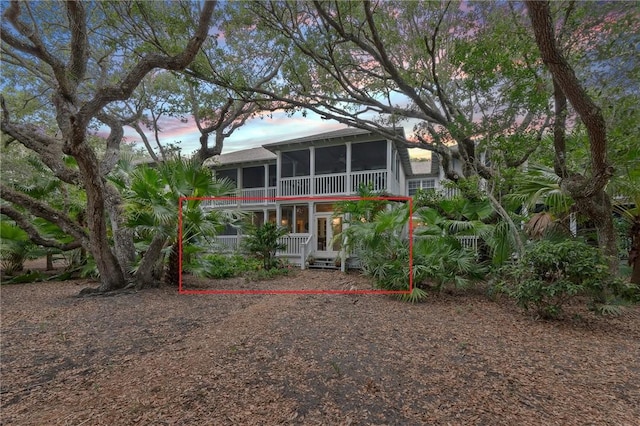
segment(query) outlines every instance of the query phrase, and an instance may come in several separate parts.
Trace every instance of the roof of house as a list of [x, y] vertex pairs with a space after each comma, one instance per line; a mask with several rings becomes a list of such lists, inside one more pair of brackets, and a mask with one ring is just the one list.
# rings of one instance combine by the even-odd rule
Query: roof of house
[[219, 155], [214, 160], [215, 165], [223, 166], [241, 163], [256, 162], [262, 162], [271, 160], [275, 161], [277, 157], [274, 153], [262, 147], [251, 148]]
[[345, 128], [328, 132], [297, 138], [276, 142], [265, 144], [263, 146], [268, 149], [273, 149], [278, 147], [294, 145], [320, 141], [334, 139], [370, 134], [369, 131], [356, 128], [347, 127]]
[[411, 161], [411, 169], [413, 175], [424, 175], [438, 173], [438, 171], [433, 171], [432, 166], [434, 165], [430, 159], [425, 161]]

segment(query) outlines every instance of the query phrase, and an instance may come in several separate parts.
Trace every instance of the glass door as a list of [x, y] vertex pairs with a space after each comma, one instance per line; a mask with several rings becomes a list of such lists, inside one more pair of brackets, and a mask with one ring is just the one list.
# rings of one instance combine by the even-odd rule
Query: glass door
[[334, 217], [330, 214], [320, 214], [316, 216], [316, 251], [323, 255], [330, 256], [336, 256], [341, 248], [341, 241], [337, 240], [333, 241], [334, 236], [342, 232], [342, 228], [343, 224], [342, 217]]

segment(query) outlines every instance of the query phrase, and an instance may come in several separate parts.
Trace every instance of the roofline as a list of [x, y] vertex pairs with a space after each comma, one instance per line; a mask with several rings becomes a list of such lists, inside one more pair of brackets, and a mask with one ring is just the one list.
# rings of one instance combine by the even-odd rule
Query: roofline
[[[308, 144], [311, 145], [320, 142], [324, 142], [328, 143], [351, 140], [358, 137], [366, 137], [377, 136], [388, 139], [374, 131], [351, 127], [332, 131], [319, 134], [296, 138], [278, 142], [274, 142], [262, 145], [263, 148], [273, 152], [278, 148], [289, 147]], [[331, 135], [344, 130], [351, 130], [353, 133], [334, 136]], [[398, 132], [404, 135], [404, 129], [401, 127], [391, 128], [390, 126], [389, 130]]]

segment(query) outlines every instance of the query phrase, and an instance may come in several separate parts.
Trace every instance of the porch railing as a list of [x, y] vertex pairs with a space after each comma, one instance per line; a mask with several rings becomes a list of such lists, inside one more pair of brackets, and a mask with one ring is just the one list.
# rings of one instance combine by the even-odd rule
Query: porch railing
[[227, 252], [233, 252], [238, 251], [240, 246], [241, 236], [237, 235], [219, 235], [214, 238], [216, 243], [222, 251]]
[[470, 249], [475, 252], [477, 252], [478, 248], [478, 243], [479, 237], [477, 236], [456, 236], [456, 237], [464, 249], [465, 248]]
[[340, 174], [330, 174], [315, 176], [314, 180], [315, 182], [315, 194], [321, 195], [325, 195], [344, 194], [346, 191], [346, 174], [342, 173]]
[[215, 198], [204, 200], [202, 203], [203, 208], [211, 208], [232, 207], [256, 205], [264, 205], [274, 203], [273, 198], [276, 197], [276, 187], [261, 188], [249, 188], [237, 190], [235, 194], [223, 198], [226, 199]]
[[350, 180], [350, 189], [351, 193], [357, 193], [358, 189], [363, 185], [371, 185], [374, 192], [375, 191], [382, 191], [389, 190], [388, 185], [388, 172], [385, 170], [380, 170], [378, 171], [364, 171], [351, 173]]
[[309, 254], [311, 254], [312, 250], [312, 249], [311, 245], [313, 240], [313, 236], [309, 235], [306, 240], [301, 246], [300, 261], [301, 269], [306, 269], [306, 261]]
[[289, 234], [284, 236], [279, 239], [279, 242], [284, 243], [286, 247], [282, 250], [278, 251], [278, 255], [296, 256], [301, 254], [305, 245], [307, 241], [310, 236], [309, 234], [296, 234]]
[[[291, 257], [294, 262], [299, 262], [303, 267], [307, 257], [311, 252], [311, 244], [313, 237], [309, 234], [289, 234], [280, 238], [278, 242], [285, 243], [285, 249], [279, 250], [277, 254], [281, 256]], [[235, 252], [240, 251], [243, 235], [219, 235], [214, 238], [217, 246], [216, 249], [225, 252]]]
[[342, 173], [322, 175], [318, 175], [313, 177], [302, 177], [280, 178], [280, 196], [329, 195], [341, 195], [356, 194], [361, 185], [371, 185], [374, 191], [388, 191], [392, 190], [389, 178], [389, 174], [387, 170], [378, 170], [374, 171], [363, 171], [348, 173]]
[[302, 196], [311, 194], [311, 177], [294, 177], [292, 178], [281, 178], [280, 183], [280, 196]]

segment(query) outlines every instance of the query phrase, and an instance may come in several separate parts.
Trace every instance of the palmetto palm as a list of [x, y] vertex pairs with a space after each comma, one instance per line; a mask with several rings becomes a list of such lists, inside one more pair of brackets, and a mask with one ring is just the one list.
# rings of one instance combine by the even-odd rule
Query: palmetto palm
[[617, 167], [617, 174], [611, 181], [607, 189], [612, 199], [613, 209], [625, 223], [628, 230], [630, 240], [628, 258], [629, 264], [632, 268], [631, 282], [635, 284], [640, 284], [640, 167], [637, 162], [637, 158], [640, 158], [640, 147], [636, 146], [631, 146], [627, 154]]
[[[462, 241], [474, 239], [483, 242], [490, 253], [494, 264], [498, 265], [509, 259], [517, 244], [508, 224], [503, 221], [498, 221], [491, 203], [484, 199], [471, 200], [463, 197], [455, 197], [451, 199], [441, 199], [432, 205], [418, 208], [414, 215], [418, 225], [414, 233], [418, 239], [428, 239], [435, 240], [442, 239], [443, 250], [447, 252], [450, 248], [463, 247]], [[427, 243], [427, 252], [431, 251], [433, 247]], [[476, 265], [478, 272], [482, 270], [482, 266]]]
[[[233, 183], [225, 179], [216, 179], [208, 168], [204, 167], [197, 161], [178, 158], [153, 166], [143, 165], [131, 170], [128, 174], [117, 177], [118, 183], [124, 192], [125, 208], [128, 226], [135, 230], [139, 249], [145, 252], [145, 257], [150, 255], [152, 259], [142, 259], [137, 268], [155, 266], [162, 258], [161, 253], [165, 252], [167, 258], [165, 274], [165, 283], [177, 284], [179, 274], [178, 231], [178, 211], [182, 208], [182, 241], [185, 254], [189, 253], [198, 245], [211, 243], [210, 238], [218, 233], [229, 217], [229, 212], [215, 211], [206, 211], [201, 208], [202, 201], [196, 197], [229, 196], [235, 191]], [[180, 207], [179, 202], [182, 197], [194, 197], [183, 202]]]

